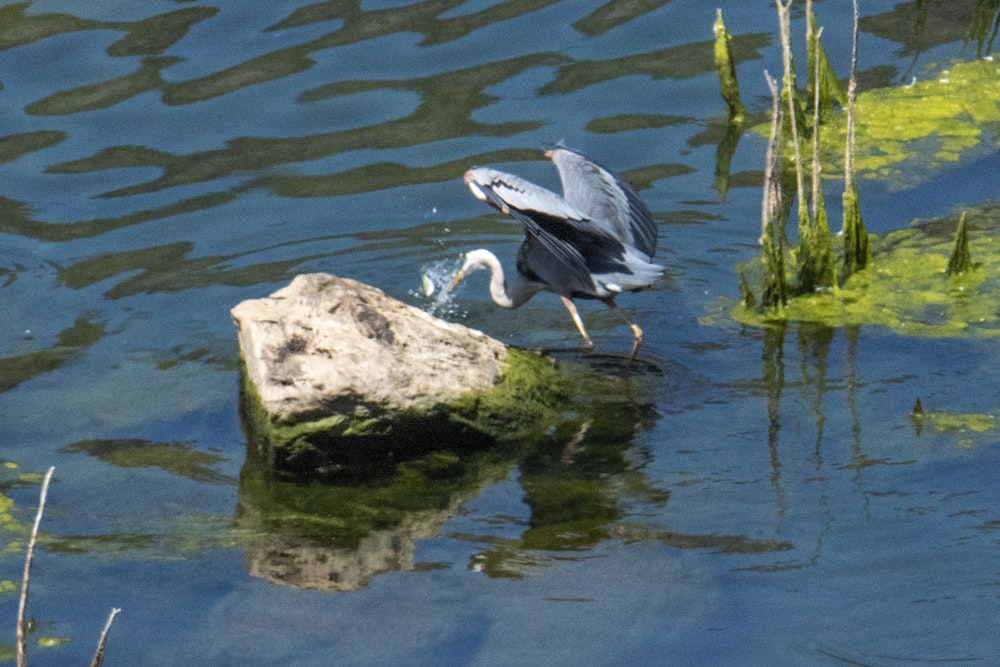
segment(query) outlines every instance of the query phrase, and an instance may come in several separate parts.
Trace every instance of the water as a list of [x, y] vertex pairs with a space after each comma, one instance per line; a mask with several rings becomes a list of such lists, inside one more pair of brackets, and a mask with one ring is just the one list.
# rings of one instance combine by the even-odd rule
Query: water
[[422, 268], [420, 289], [411, 292], [411, 296], [420, 297], [420, 306], [437, 317], [461, 317], [461, 312], [458, 304], [455, 299], [456, 293], [452, 284], [462, 265], [462, 256], [456, 259], [446, 259], [434, 261]]
[[[761, 332], [727, 319], [719, 300], [739, 297], [735, 265], [756, 255], [763, 141], [744, 135], [730, 167], [736, 177], [723, 203], [715, 189], [715, 158], [726, 119], [710, 57], [714, 6], [691, 0], [641, 3], [466, 2], [204, 4], [48, 1], [0, 4], [0, 99], [4, 100], [0, 202], [0, 438], [5, 496], [13, 500], [0, 579], [20, 580], [22, 541], [37, 501], [37, 473], [56, 465], [32, 581], [32, 657], [51, 664], [85, 664], [111, 607], [123, 608], [111, 632], [106, 664], [776, 664], [990, 664], [1000, 660], [998, 574], [997, 430], [920, 428], [909, 413], [918, 397], [927, 411], [995, 415], [1000, 398], [995, 340], [910, 338], [877, 328], [835, 329], [808, 324]], [[463, 251], [490, 247], [512, 268], [521, 232], [470, 196], [460, 176], [472, 164], [495, 166], [557, 189], [557, 177], [536, 147], [562, 139], [633, 179], [661, 224], [660, 261], [669, 274], [655, 290], [619, 300], [647, 334], [637, 368], [622, 372], [632, 333], [599, 304], [580, 304], [598, 353], [590, 362], [615, 388], [529, 452], [465, 458], [460, 475], [415, 511], [341, 490], [270, 482], [248, 458], [238, 410], [238, 352], [228, 310], [240, 300], [267, 295], [301, 272], [325, 271], [353, 278], [519, 346], [574, 349], [579, 336], [557, 299], [544, 294], [513, 313], [491, 304], [482, 272], [438, 300]], [[975, 2], [923, 3], [863, 3], [862, 83], [894, 86], [931, 75], [951, 58], [970, 59], [981, 45], [964, 40]], [[874, 232], [996, 198], [997, 159], [978, 157], [908, 191], [862, 180], [861, 205]], [[754, 113], [769, 108], [762, 71], [781, 69], [773, 8], [765, 2], [721, 4], [736, 42], [743, 97]], [[848, 3], [818, 2], [826, 51], [842, 73], [850, 51]], [[388, 525], [351, 544], [351, 510]], [[2, 616], [13, 640], [16, 595], [4, 593]], [[436, 280], [437, 295], [421, 296], [422, 271]], [[36, 648], [35, 637], [69, 638], [55, 649]], [[282, 520], [281, 507], [296, 507], [298, 520]], [[840, 192], [830, 183], [831, 219]]]

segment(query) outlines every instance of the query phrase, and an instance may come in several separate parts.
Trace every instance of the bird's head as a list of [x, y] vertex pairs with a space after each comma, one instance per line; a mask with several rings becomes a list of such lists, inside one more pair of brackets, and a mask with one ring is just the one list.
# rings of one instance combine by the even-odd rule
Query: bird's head
[[453, 279], [450, 285], [452, 289], [470, 273], [480, 269], [488, 269], [494, 264], [499, 265], [499, 262], [493, 253], [484, 249], [478, 249], [466, 253], [463, 258], [463, 265]]

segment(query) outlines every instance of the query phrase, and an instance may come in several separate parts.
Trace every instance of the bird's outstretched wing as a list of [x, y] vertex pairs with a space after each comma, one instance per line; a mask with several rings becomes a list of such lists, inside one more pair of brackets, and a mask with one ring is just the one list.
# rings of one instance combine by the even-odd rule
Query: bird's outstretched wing
[[627, 182], [581, 153], [558, 144], [546, 150], [546, 154], [554, 163], [559, 173], [563, 189], [563, 199], [590, 219], [594, 225], [602, 227], [620, 241], [637, 249], [651, 258], [655, 254], [657, 242], [657, 227], [650, 211]]
[[605, 230], [591, 224], [588, 216], [557, 194], [514, 175], [487, 168], [473, 168], [466, 173], [465, 180], [475, 195], [497, 209], [519, 220], [530, 234], [565, 268], [568, 284], [551, 287], [576, 292], [595, 292], [593, 274], [611, 273], [630, 270], [624, 263], [625, 246]]
[[511, 208], [521, 211], [535, 211], [566, 220], [571, 224], [583, 222], [588, 216], [561, 196], [543, 187], [537, 185], [518, 176], [490, 168], [476, 167], [467, 171], [464, 178], [475, 196], [505, 213]]

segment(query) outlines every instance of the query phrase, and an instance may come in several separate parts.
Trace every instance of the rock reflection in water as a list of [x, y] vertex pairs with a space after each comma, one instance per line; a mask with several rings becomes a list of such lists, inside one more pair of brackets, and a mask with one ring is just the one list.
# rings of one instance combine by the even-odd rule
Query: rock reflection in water
[[435, 537], [440, 534], [442, 526], [453, 515], [453, 511], [429, 512], [408, 513], [394, 529], [377, 530], [359, 539], [355, 547], [337, 547], [315, 542], [302, 535], [281, 531], [262, 533], [248, 538], [243, 547], [249, 574], [274, 583], [315, 590], [344, 591], [364, 589], [376, 575], [397, 571], [414, 570], [415, 540]]
[[[575, 410], [540, 439], [517, 446], [479, 451], [435, 451], [403, 462], [374, 464], [367, 470], [355, 469], [331, 481], [303, 483], [280, 479], [251, 448], [240, 482], [240, 501], [236, 518], [250, 574], [279, 584], [317, 590], [344, 591], [365, 588], [377, 574], [423, 568], [415, 556], [418, 541], [442, 537], [478, 545], [466, 567], [494, 578], [520, 578], [552, 559], [553, 554], [585, 551], [607, 539], [654, 541], [682, 548], [710, 548], [741, 553], [789, 550], [790, 543], [731, 535], [665, 533], [625, 521], [629, 511], [641, 505], [663, 511], [671, 493], [654, 485], [643, 471], [645, 456], [631, 445], [637, 431], [649, 428], [660, 418], [646, 393], [647, 376], [665, 372], [652, 362], [617, 374], [610, 371], [609, 357], [594, 356], [589, 358], [590, 370], [603, 369], [578, 385], [580, 397]], [[487, 487], [510, 478], [513, 470], [523, 494], [511, 516], [528, 508], [530, 515], [521, 527], [511, 524], [519, 534], [500, 539], [492, 527], [483, 532], [463, 526], [449, 532], [446, 526], [468, 501], [482, 497]], [[687, 393], [696, 385], [689, 371], [671, 364], [668, 383]]]
[[251, 451], [241, 474], [236, 528], [242, 535], [249, 573], [275, 583], [318, 590], [353, 590], [365, 587], [378, 573], [413, 569], [414, 540], [434, 537], [467, 499], [479, 494], [483, 487], [506, 476], [509, 464], [498, 453], [466, 454], [461, 457], [449, 452], [435, 452], [395, 465], [374, 466], [366, 471], [355, 471], [337, 482], [309, 483], [285, 481], [268, 469], [265, 460]]
[[[241, 474], [236, 528], [242, 535], [249, 573], [276, 583], [320, 590], [352, 590], [365, 587], [379, 573], [415, 569], [415, 541], [441, 536], [447, 523], [469, 499], [480, 497], [486, 487], [509, 478], [512, 469], [519, 468], [524, 501], [532, 510], [530, 525], [501, 560], [516, 564], [534, 550], [575, 550], [609, 537], [612, 524], [621, 517], [623, 496], [661, 503], [667, 496], [653, 488], [636, 467], [628, 448], [637, 429], [649, 426], [655, 415], [642, 395], [643, 378], [596, 373], [584, 369], [575, 410], [536, 441], [476, 451], [463, 442], [460, 453], [442, 449], [399, 462], [373, 462], [368, 468], [353, 467], [319, 482], [291, 482], [276, 475], [252, 446]], [[486, 574], [509, 577], [506, 564], [497, 562]], [[474, 535], [450, 535], [457, 539], [479, 541]], [[491, 550], [491, 538], [482, 536], [486, 548]], [[599, 365], [607, 362], [598, 357], [592, 362]]]

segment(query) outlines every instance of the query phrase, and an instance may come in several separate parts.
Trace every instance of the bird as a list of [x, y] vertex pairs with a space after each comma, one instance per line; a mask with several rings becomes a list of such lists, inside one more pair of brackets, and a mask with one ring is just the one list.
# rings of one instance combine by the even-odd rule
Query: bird
[[594, 348], [573, 299], [598, 299], [619, 315], [633, 331], [634, 340], [629, 360], [634, 359], [643, 341], [644, 332], [616, 306], [615, 299], [622, 292], [639, 290], [652, 286], [662, 275], [664, 268], [652, 262], [658, 239], [657, 226], [648, 208], [626, 181], [580, 152], [560, 144], [543, 151], [558, 170], [563, 191], [561, 195], [512, 174], [485, 167], [471, 168], [464, 175], [464, 180], [475, 197], [524, 224], [525, 237], [517, 253], [517, 278], [512, 286], [507, 285], [503, 268], [495, 254], [485, 249], [472, 250], [464, 255], [462, 266], [451, 282], [452, 289], [471, 272], [486, 268], [491, 274], [489, 289], [492, 300], [503, 308], [518, 308], [542, 290], [558, 294], [584, 341], [584, 349], [589, 352]]

